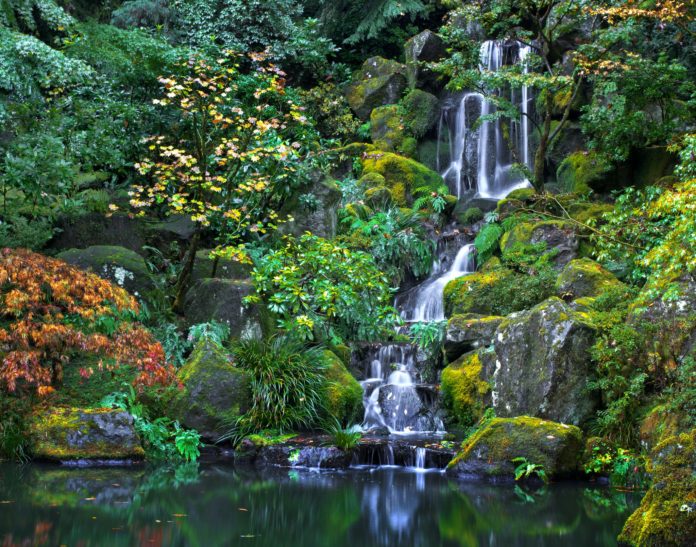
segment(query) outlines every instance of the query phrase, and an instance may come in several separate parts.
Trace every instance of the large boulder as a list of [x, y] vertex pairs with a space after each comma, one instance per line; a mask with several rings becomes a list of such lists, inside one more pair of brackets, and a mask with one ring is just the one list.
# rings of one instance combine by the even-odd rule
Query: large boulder
[[386, 187], [390, 192], [394, 202], [403, 207], [413, 205], [413, 190], [420, 187], [427, 187], [435, 191], [445, 183], [439, 174], [414, 160], [388, 152], [372, 152], [365, 154], [363, 161], [364, 174], [377, 173], [384, 177]]
[[124, 214], [115, 214], [108, 217], [101, 213], [87, 213], [77, 216], [63, 216], [58, 218], [56, 222], [56, 234], [47, 246], [52, 250], [81, 249], [96, 245], [118, 245], [133, 251], [140, 251], [147, 242], [147, 225], [140, 218], [132, 218]]
[[99, 276], [116, 284], [136, 296], [141, 297], [154, 290], [155, 286], [144, 258], [134, 251], [120, 246], [96, 245], [85, 249], [71, 249], [57, 254], [58, 258], [81, 269], [92, 272]]
[[494, 418], [464, 443], [461, 450], [447, 467], [447, 474], [463, 477], [475, 477], [493, 480], [513, 480], [515, 465], [512, 460], [519, 457], [525, 458], [531, 463], [542, 465], [548, 478], [561, 478], [577, 473], [583, 446], [582, 431], [576, 427], [524, 416], [512, 418]]
[[596, 335], [594, 327], [583, 314], [575, 311], [560, 299], [552, 297], [528, 311], [513, 314], [504, 320], [497, 330], [495, 342], [495, 361], [487, 366], [483, 376], [492, 386], [492, 404], [498, 416], [509, 417], [523, 414], [575, 425], [582, 424], [593, 415], [596, 405], [596, 398], [587, 393], [586, 387], [592, 372], [590, 353]]
[[327, 178], [317, 178], [298, 192], [291, 198], [286, 201], [281, 210], [281, 216], [290, 215], [294, 220], [280, 224], [280, 233], [291, 234], [298, 236], [308, 231], [320, 237], [332, 238], [336, 235], [338, 223], [338, 212], [342, 196], [341, 190], [333, 179]]
[[556, 282], [556, 294], [564, 298], [568, 297], [574, 299], [588, 297], [596, 297], [608, 289], [620, 287], [622, 284], [613, 274], [591, 259], [584, 258], [573, 260], [566, 265], [559, 275]]
[[560, 269], [577, 257], [579, 246], [579, 240], [577, 227], [574, 223], [566, 221], [547, 220], [539, 222], [525, 222], [518, 224], [502, 236], [500, 243], [500, 247], [503, 253], [513, 248], [516, 244], [531, 245], [542, 243], [546, 244], [546, 253], [553, 253], [552, 261], [555, 266]]
[[123, 410], [105, 409], [54, 408], [31, 417], [30, 426], [31, 452], [35, 458], [58, 461], [79, 460], [141, 460], [145, 454], [135, 429], [132, 416]]
[[482, 379], [482, 362], [480, 353], [471, 353], [463, 356], [458, 360], [450, 364], [442, 371], [440, 390], [444, 408], [447, 414], [448, 426], [466, 428], [476, 423], [483, 415], [486, 405], [490, 403], [490, 385]]
[[404, 51], [407, 69], [408, 80], [411, 87], [422, 87], [437, 90], [438, 86], [438, 76], [426, 67], [426, 63], [438, 61], [446, 55], [446, 49], [445, 44], [441, 37], [429, 30], [425, 30], [411, 38], [405, 43]]
[[342, 423], [351, 424], [359, 420], [363, 409], [363, 390], [359, 383], [348, 370], [342, 360], [332, 351], [326, 350], [324, 354], [328, 366], [325, 372], [325, 376], [328, 381], [325, 393], [325, 399], [328, 412]]
[[492, 344], [495, 338], [495, 334], [498, 327], [504, 318], [499, 316], [488, 316], [470, 313], [455, 315], [449, 319], [446, 331], [444, 348], [448, 358], [451, 361], [456, 359], [465, 353]]
[[401, 104], [403, 120], [405, 126], [414, 137], [421, 138], [427, 134], [437, 123], [440, 116], [440, 101], [436, 96], [421, 90], [415, 89], [408, 93], [404, 98]]
[[235, 418], [249, 409], [251, 402], [250, 377], [247, 372], [235, 367], [225, 353], [213, 340], [202, 338], [187, 362], [179, 371], [178, 377], [183, 387], [175, 396], [171, 405], [171, 412], [184, 426], [198, 430], [204, 438], [214, 441], [221, 435], [221, 430]]
[[651, 454], [648, 469], [652, 476], [653, 484], [634, 513], [629, 517], [619, 537], [619, 541], [622, 545], [639, 546], [693, 546], [696, 536], [696, 481], [696, 429], [668, 438], [657, 446]]
[[232, 338], [260, 338], [263, 333], [264, 319], [263, 314], [259, 306], [245, 304], [244, 298], [254, 293], [254, 288], [251, 280], [246, 280], [211, 278], [204, 278], [195, 282], [188, 291], [184, 300], [183, 312], [187, 326], [213, 321], [228, 324]]
[[407, 69], [405, 65], [392, 60], [388, 60], [381, 57], [373, 57], [366, 60], [360, 70], [354, 75], [353, 82], [347, 86], [345, 93], [348, 103], [357, 116], [363, 120], [368, 120], [373, 109], [381, 106], [398, 102], [407, 86]]

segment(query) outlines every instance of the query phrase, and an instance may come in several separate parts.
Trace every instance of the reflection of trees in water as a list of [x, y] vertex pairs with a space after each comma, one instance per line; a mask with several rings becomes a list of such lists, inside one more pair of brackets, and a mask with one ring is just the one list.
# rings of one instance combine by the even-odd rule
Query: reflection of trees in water
[[414, 473], [396, 469], [319, 473], [296, 470], [246, 470], [229, 467], [206, 467], [199, 471], [197, 466], [126, 469], [69, 469], [31, 465], [24, 468], [0, 465], [0, 500], [14, 500], [0, 507], [0, 545], [110, 545], [117, 547], [141, 544], [227, 546], [247, 537], [254, 546], [371, 545], [482, 545], [541, 546], [559, 544], [611, 545], [631, 509], [638, 505], [640, 497], [601, 488], [583, 489], [573, 485], [551, 485], [546, 492], [529, 492], [530, 501], [515, 494], [514, 485], [496, 486], [455, 483], [438, 473]]

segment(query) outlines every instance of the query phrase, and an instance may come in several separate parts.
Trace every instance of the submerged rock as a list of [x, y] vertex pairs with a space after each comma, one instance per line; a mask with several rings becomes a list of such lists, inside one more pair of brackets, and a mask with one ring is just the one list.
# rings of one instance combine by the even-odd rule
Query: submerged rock
[[59, 253], [56, 257], [85, 271], [90, 271], [103, 278], [113, 282], [136, 296], [142, 297], [155, 288], [153, 281], [144, 258], [134, 251], [120, 246], [96, 245], [83, 249], [72, 249]]
[[30, 426], [31, 452], [35, 458], [61, 461], [68, 460], [141, 460], [145, 454], [135, 429], [131, 415], [123, 410], [104, 409], [55, 408], [36, 415], [31, 419]]
[[225, 425], [250, 408], [251, 400], [250, 377], [248, 373], [235, 367], [222, 349], [213, 341], [203, 338], [198, 344], [188, 361], [179, 371], [178, 376], [183, 388], [175, 395], [171, 404], [172, 414], [186, 427], [198, 430], [205, 439], [214, 441], [219, 438]]
[[689, 432], [668, 438], [653, 450], [647, 470], [652, 474], [653, 484], [634, 513], [629, 517], [619, 537], [620, 544], [635, 546], [692, 546], [696, 537], [696, 428]]
[[518, 457], [524, 457], [531, 463], [542, 465], [548, 478], [558, 478], [572, 475], [577, 472], [583, 446], [582, 431], [577, 427], [524, 416], [513, 418], [494, 418], [464, 443], [461, 450], [448, 466], [447, 473], [457, 476], [508, 480], [514, 479], [514, 470], [516, 466], [511, 460]]
[[558, 298], [552, 297], [530, 310], [511, 315], [502, 322], [496, 333], [494, 363], [486, 367], [483, 378], [492, 385], [492, 402], [498, 416], [530, 415], [560, 422], [579, 425], [592, 415], [596, 406], [596, 398], [587, 393], [586, 387], [592, 371], [590, 350], [595, 338], [595, 329], [581, 313], [575, 311]]
[[407, 86], [407, 69], [405, 65], [392, 60], [388, 60], [381, 57], [373, 57], [366, 60], [362, 67], [355, 76], [352, 83], [346, 87], [346, 98], [351, 108], [360, 119], [367, 120], [372, 110], [377, 107], [398, 102]]

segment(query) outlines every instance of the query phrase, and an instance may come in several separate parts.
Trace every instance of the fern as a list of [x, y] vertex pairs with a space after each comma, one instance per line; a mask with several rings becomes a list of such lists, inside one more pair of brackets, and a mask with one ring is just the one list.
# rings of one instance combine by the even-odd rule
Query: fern
[[499, 241], [505, 231], [501, 225], [496, 223], [492, 223], [483, 227], [476, 237], [474, 242], [477, 252], [477, 261], [479, 266], [486, 262], [499, 248]]
[[[355, 44], [367, 39], [372, 39], [377, 37], [381, 31], [387, 28], [394, 19], [407, 15], [414, 17], [423, 13], [426, 11], [426, 6], [422, 0], [373, 0], [366, 3], [360, 3], [363, 16], [354, 33], [346, 39], [346, 43], [351, 44]], [[341, 2], [338, 4], [345, 4], [345, 2]]]

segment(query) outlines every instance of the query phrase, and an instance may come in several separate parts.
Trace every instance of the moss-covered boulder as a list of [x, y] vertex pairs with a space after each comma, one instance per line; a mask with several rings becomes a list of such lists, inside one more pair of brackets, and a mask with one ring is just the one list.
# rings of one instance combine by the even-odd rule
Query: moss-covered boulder
[[552, 261], [556, 267], [560, 269], [572, 260], [577, 257], [579, 247], [578, 228], [574, 223], [566, 221], [548, 220], [537, 222], [525, 222], [518, 224], [503, 235], [500, 241], [500, 247], [503, 253], [517, 245], [530, 245], [542, 243], [546, 244], [546, 253], [553, 253]]
[[413, 190], [420, 187], [426, 187], [435, 190], [445, 183], [438, 173], [413, 160], [390, 152], [374, 152], [365, 155], [363, 162], [364, 174], [377, 173], [384, 177], [386, 186], [389, 190], [395, 202], [400, 206], [410, 206], [413, 202]]
[[447, 413], [447, 421], [450, 427], [468, 427], [476, 423], [482, 416], [486, 406], [490, 401], [490, 385], [482, 379], [482, 364], [480, 355], [476, 353], [471, 353], [463, 356], [443, 369], [441, 377], [441, 393], [443, 406]]
[[253, 283], [249, 280], [206, 278], [199, 280], [191, 286], [187, 293], [184, 301], [183, 312], [186, 324], [191, 325], [213, 321], [224, 323], [228, 325], [233, 338], [260, 338], [268, 324], [268, 318], [260, 306], [244, 304], [244, 298], [254, 293]]
[[668, 438], [678, 434], [681, 431], [687, 430], [686, 424], [687, 420], [685, 416], [671, 409], [668, 404], [658, 404], [647, 412], [640, 423], [639, 436], [642, 447], [651, 450], [659, 444]]
[[386, 105], [373, 109], [370, 118], [371, 138], [374, 145], [379, 149], [385, 151], [394, 151], [400, 148], [406, 137], [406, 129], [403, 122], [401, 114], [401, 108], [397, 105]]
[[247, 411], [251, 403], [250, 377], [247, 372], [235, 367], [222, 348], [213, 341], [203, 337], [198, 344], [187, 362], [179, 371], [178, 378], [183, 387], [174, 397], [171, 404], [171, 414], [179, 420], [184, 426], [198, 430], [204, 438], [213, 441], [218, 439], [225, 424]]
[[492, 385], [492, 403], [497, 415], [505, 417], [521, 415], [529, 415], [564, 423], [580, 425], [593, 415], [597, 403], [596, 398], [587, 393], [587, 385], [592, 372], [590, 353], [596, 335], [595, 330], [584, 314], [575, 311], [560, 299], [552, 297], [528, 311], [511, 315], [502, 322], [496, 332], [494, 348], [496, 357], [493, 368], [488, 367], [483, 377]]
[[358, 117], [363, 120], [368, 120], [373, 109], [384, 105], [397, 103], [407, 87], [407, 69], [405, 65], [392, 60], [388, 60], [381, 57], [373, 57], [366, 60], [361, 69], [354, 75], [352, 83], [347, 86], [345, 93], [348, 104]]
[[282, 216], [290, 216], [293, 220], [280, 224], [280, 233], [299, 236], [308, 231], [320, 237], [331, 238], [336, 236], [338, 221], [338, 211], [342, 195], [336, 181], [327, 177], [316, 177], [313, 181], [293, 194], [291, 198], [286, 200], [282, 207], [280, 212]]
[[409, 92], [402, 101], [401, 106], [404, 125], [414, 137], [419, 138], [424, 136], [437, 124], [440, 113], [440, 107], [439, 100], [436, 96], [421, 90], [416, 89]]
[[30, 421], [29, 432], [31, 443], [31, 452], [34, 458], [57, 461], [80, 460], [133, 460], [142, 459], [145, 454], [135, 429], [131, 415], [122, 410], [107, 409], [53, 408], [33, 415]]
[[471, 476], [495, 480], [513, 480], [516, 465], [512, 463], [513, 458], [524, 457], [530, 462], [543, 466], [548, 478], [557, 478], [569, 476], [577, 473], [583, 447], [582, 431], [576, 427], [525, 416], [511, 418], [494, 418], [464, 443], [461, 450], [447, 467], [447, 473], [457, 476]]
[[359, 383], [347, 369], [343, 361], [332, 351], [326, 350], [324, 354], [328, 366], [325, 372], [325, 376], [328, 382], [325, 395], [327, 411], [343, 423], [351, 424], [359, 420], [363, 407], [362, 397], [363, 391]]
[[489, 316], [469, 313], [467, 314], [458, 314], [451, 317], [448, 322], [446, 331], [444, 348], [448, 358], [451, 361], [456, 359], [465, 353], [472, 350], [489, 345], [493, 342], [497, 328], [505, 318], [498, 316]]
[[404, 50], [404, 54], [408, 71], [408, 78], [410, 87], [425, 87], [433, 89], [437, 89], [438, 85], [438, 76], [426, 67], [425, 63], [437, 61], [446, 55], [446, 49], [445, 44], [441, 37], [429, 30], [425, 30], [411, 38], [405, 43]]
[[216, 265], [216, 260], [212, 258], [210, 248], [197, 251], [193, 270], [191, 276], [191, 285], [201, 279], [217, 278], [242, 280], [249, 279], [253, 266], [250, 264], [244, 264], [234, 260], [228, 259], [218, 259]]
[[557, 171], [557, 180], [563, 190], [580, 194], [585, 194], [591, 191], [602, 192], [612, 187], [611, 174], [612, 170], [610, 165], [596, 154], [591, 152], [579, 151], [568, 156], [560, 165]]
[[445, 287], [443, 296], [446, 317], [452, 317], [456, 315], [476, 314], [483, 315], [496, 315], [500, 314], [502, 302], [498, 301], [493, 292], [496, 286], [507, 284], [515, 274], [511, 270], [501, 267], [496, 268], [482, 269], [472, 274], [461, 277], [449, 282]]
[[653, 484], [634, 513], [628, 519], [619, 537], [620, 544], [638, 547], [649, 546], [693, 546], [696, 538], [696, 430], [666, 439], [653, 450], [647, 470], [652, 474]]
[[603, 292], [612, 288], [621, 286], [621, 282], [610, 272], [594, 261], [586, 258], [572, 260], [566, 265], [559, 275], [556, 282], [556, 291], [558, 296], [575, 299], [578, 298], [599, 296]]
[[72, 249], [59, 253], [56, 257], [85, 271], [90, 271], [103, 278], [111, 281], [136, 296], [142, 297], [155, 288], [153, 281], [144, 258], [134, 251], [118, 246], [97, 245], [83, 249]]

